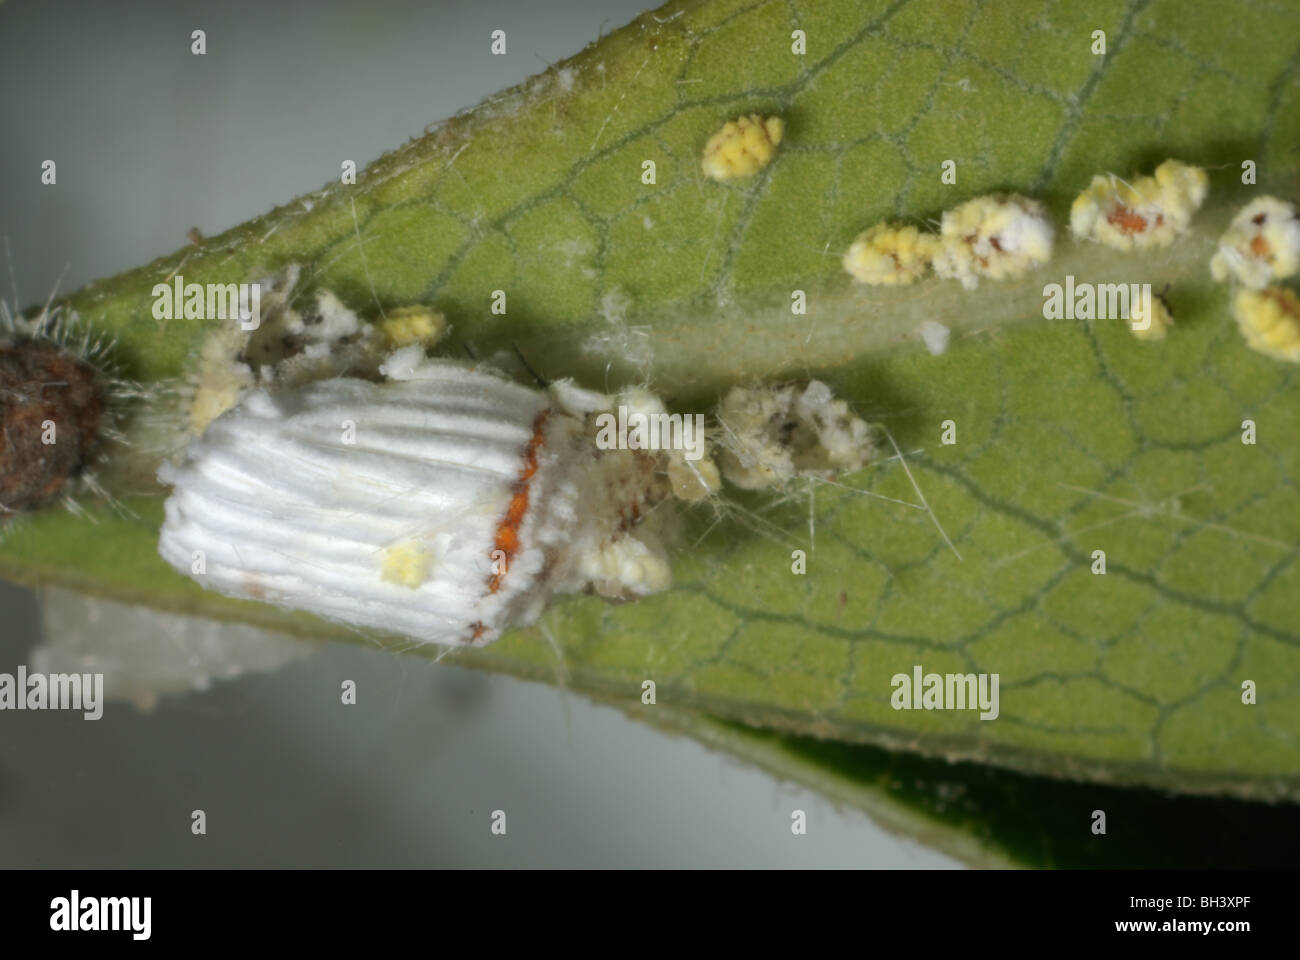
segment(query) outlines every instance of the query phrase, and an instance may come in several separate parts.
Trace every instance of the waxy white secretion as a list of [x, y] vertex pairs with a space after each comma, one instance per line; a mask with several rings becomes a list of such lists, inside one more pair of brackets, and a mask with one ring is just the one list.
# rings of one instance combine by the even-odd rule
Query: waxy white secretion
[[419, 347], [396, 352], [382, 367], [387, 383], [336, 377], [281, 392], [252, 391], [192, 442], [183, 463], [163, 465], [159, 477], [176, 488], [168, 501], [158, 549], [167, 561], [211, 590], [307, 611], [353, 625], [450, 645], [485, 645], [509, 625], [533, 621], [551, 594], [593, 588], [604, 596], [628, 598], [664, 589], [671, 581], [665, 549], [654, 524], [641, 522], [668, 492], [659, 457], [640, 450], [599, 450], [586, 418], [616, 401], [563, 383], [538, 391], [461, 363], [425, 360]]

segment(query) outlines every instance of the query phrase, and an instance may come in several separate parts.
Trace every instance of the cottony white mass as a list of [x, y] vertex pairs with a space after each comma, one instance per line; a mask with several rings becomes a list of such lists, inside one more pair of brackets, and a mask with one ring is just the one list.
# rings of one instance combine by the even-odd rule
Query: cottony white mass
[[252, 391], [193, 440], [182, 463], [162, 466], [159, 479], [174, 486], [160, 538], [159, 552], [175, 569], [224, 594], [310, 612], [352, 625], [446, 645], [484, 645], [510, 626], [533, 621], [553, 593], [591, 589], [610, 598], [629, 598], [665, 590], [672, 578], [654, 504], [671, 494], [661, 455], [641, 450], [598, 450], [589, 418], [628, 398], [591, 393], [564, 382], [539, 391], [459, 363], [425, 360], [421, 347], [398, 351], [382, 366], [387, 382], [335, 377], [281, 392]]

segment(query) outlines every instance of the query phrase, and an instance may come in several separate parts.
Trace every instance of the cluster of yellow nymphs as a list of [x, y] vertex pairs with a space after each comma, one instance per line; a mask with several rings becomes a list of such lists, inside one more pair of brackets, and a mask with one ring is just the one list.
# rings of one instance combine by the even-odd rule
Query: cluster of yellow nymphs
[[1130, 183], [1111, 174], [1095, 176], [1087, 189], [1072, 204], [1070, 225], [1072, 233], [1081, 238], [1095, 240], [1119, 250], [1147, 249], [1167, 246], [1188, 229], [1192, 218], [1202, 204], [1208, 191], [1208, 176], [1203, 169], [1170, 159], [1158, 166], [1153, 175], [1137, 177]]
[[990, 195], [975, 198], [943, 214], [939, 235], [923, 233], [915, 227], [879, 223], [858, 236], [842, 260], [847, 271], [859, 281], [874, 285], [901, 285], [913, 283], [931, 266], [940, 277], [957, 279], [968, 289], [976, 287], [980, 278], [1001, 279], [1019, 276], [1050, 259], [1054, 232], [1043, 206], [1035, 201], [1012, 195]]
[[[857, 236], [843, 256], [843, 268], [860, 283], [881, 286], [911, 285], [932, 269], [938, 276], [957, 280], [971, 290], [983, 279], [1011, 279], [1051, 260], [1055, 233], [1042, 203], [1016, 195], [988, 195], [975, 198], [944, 212], [937, 235], [906, 224], [877, 223]], [[1266, 195], [1241, 208], [1219, 241], [1210, 268], [1215, 279], [1241, 284], [1233, 299], [1233, 314], [1250, 347], [1274, 357], [1300, 363], [1300, 301], [1294, 291], [1269, 284], [1300, 272], [1300, 218], [1293, 204]], [[1164, 248], [1185, 232], [1207, 196], [1209, 183], [1205, 169], [1169, 158], [1149, 174], [1125, 180], [1111, 174], [1097, 175], [1071, 205], [1070, 230], [1076, 237], [1125, 251]], [[706, 175], [718, 181], [755, 174], [770, 162], [784, 133], [782, 118], [753, 115], [727, 122], [706, 144], [702, 165]], [[1165, 300], [1155, 296], [1133, 310], [1129, 329], [1138, 340], [1162, 340], [1175, 323]]]
[[857, 280], [871, 285], [902, 285], [911, 284], [928, 270], [940, 246], [940, 241], [934, 235], [922, 232], [915, 226], [880, 223], [860, 234], [850, 247], [843, 259], [844, 268]]
[[1221, 237], [1210, 263], [1211, 274], [1215, 280], [1232, 282], [1237, 288], [1232, 299], [1232, 313], [1249, 347], [1270, 357], [1300, 364], [1300, 299], [1294, 291], [1273, 283], [1300, 271], [1300, 219], [1293, 204], [1271, 196], [1262, 196], [1247, 204], [1238, 211]]
[[764, 119], [756, 113], [728, 122], [710, 138], [705, 148], [702, 163], [703, 173], [712, 179], [721, 181], [755, 174], [770, 162], [783, 137], [785, 121], [775, 116]]

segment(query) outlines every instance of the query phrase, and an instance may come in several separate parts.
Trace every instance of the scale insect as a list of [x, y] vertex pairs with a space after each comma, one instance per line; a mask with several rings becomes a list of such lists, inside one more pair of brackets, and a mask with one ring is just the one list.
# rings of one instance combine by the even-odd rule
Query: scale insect
[[1020, 276], [1052, 259], [1054, 229], [1042, 204], [1035, 200], [1015, 195], [987, 195], [972, 199], [944, 213], [941, 221], [940, 246], [933, 256], [933, 269], [938, 276], [960, 281], [965, 289], [976, 289], [981, 278], [1001, 280]]
[[864, 467], [875, 455], [874, 437], [868, 424], [854, 414], [845, 401], [837, 398], [827, 384], [816, 380], [804, 382], [732, 388], [716, 409], [721, 434], [719, 458], [722, 476], [735, 487], [754, 490], [784, 487], [799, 478], [828, 478], [834, 474], [851, 473]]
[[859, 282], [871, 285], [907, 285], [914, 282], [928, 271], [941, 243], [937, 237], [920, 231], [916, 226], [879, 223], [859, 235], [845, 254], [842, 262], [845, 270]]
[[1252, 201], [1239, 210], [1220, 239], [1210, 265], [1213, 279], [1222, 282], [1231, 278], [1250, 288], [1261, 289], [1276, 280], [1285, 279], [1300, 271], [1300, 218], [1293, 204], [1271, 196], [1263, 196]]
[[1249, 347], [1261, 353], [1287, 362], [1300, 363], [1300, 297], [1291, 289], [1278, 286], [1270, 286], [1262, 290], [1242, 288], [1235, 293], [1232, 304], [1233, 314]]
[[1128, 182], [1112, 174], [1094, 176], [1088, 188], [1075, 199], [1071, 207], [1070, 230], [1078, 238], [1093, 240], [1119, 250], [1142, 250], [1169, 246], [1176, 237], [1186, 232], [1195, 213], [1199, 210], [1208, 192], [1208, 177], [1204, 169], [1170, 159], [1159, 165], [1151, 175], [1138, 177]]
[[229, 595], [262, 600], [362, 627], [448, 645], [484, 645], [509, 626], [535, 621], [550, 595], [590, 588], [606, 597], [628, 599], [664, 590], [672, 580], [654, 506], [672, 494], [652, 451], [598, 449], [588, 419], [617, 400], [561, 382], [539, 391], [457, 362], [426, 360], [419, 345], [395, 352], [381, 366], [384, 383], [339, 376], [276, 392], [255, 389], [193, 440], [182, 463], [162, 466], [159, 477], [173, 487], [158, 545], [164, 559], [205, 586]]
[[701, 163], [702, 170], [707, 177], [719, 181], [754, 175], [769, 164], [784, 136], [784, 121], [776, 115], [765, 119], [756, 113], [729, 121], [707, 141]]

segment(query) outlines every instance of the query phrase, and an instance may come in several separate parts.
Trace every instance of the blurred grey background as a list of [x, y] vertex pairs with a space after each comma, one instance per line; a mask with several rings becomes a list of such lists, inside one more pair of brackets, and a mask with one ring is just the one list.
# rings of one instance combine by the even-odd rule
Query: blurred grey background
[[[60, 712], [0, 712], [0, 867], [265, 866], [289, 867], [546, 866], [688, 867], [727, 866], [956, 867], [947, 857], [885, 833], [856, 811], [838, 811], [817, 796], [555, 689], [362, 648], [332, 647], [305, 657], [282, 641], [241, 631], [236, 640], [288, 665], [213, 683], [210, 691], [164, 695], [151, 713], [112, 702], [99, 722]], [[418, 2], [46, 2], [3, 0], [0, 4], [0, 234], [9, 239], [16, 292], [0, 277], [4, 298], [26, 305], [44, 299], [63, 270], [62, 290], [141, 264], [183, 245], [192, 225], [210, 236], [336, 177], [343, 157], [364, 164], [447, 116], [564, 58], [642, 11], [641, 0]], [[145, 661], [125, 670], [142, 682], [150, 663], [200, 674], [218, 670], [224, 629], [140, 614], [54, 593], [46, 641]], [[0, 583], [0, 673], [28, 664], [43, 637], [37, 596]], [[494, 808], [508, 812], [508, 836], [492, 837], [488, 821]], [[338, 692], [344, 678], [358, 682], [358, 705], [341, 707]], [[489, 55], [489, 34], [506, 30], [509, 55]], [[206, 810], [208, 835], [191, 836], [190, 810]], [[808, 835], [792, 837], [789, 812], [807, 811]], [[40, 163], [58, 162], [58, 186], [40, 185]], [[207, 55], [190, 55], [191, 30], [207, 31]]]

